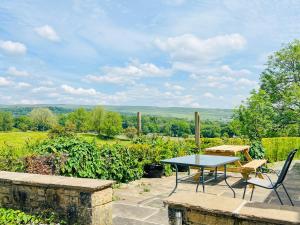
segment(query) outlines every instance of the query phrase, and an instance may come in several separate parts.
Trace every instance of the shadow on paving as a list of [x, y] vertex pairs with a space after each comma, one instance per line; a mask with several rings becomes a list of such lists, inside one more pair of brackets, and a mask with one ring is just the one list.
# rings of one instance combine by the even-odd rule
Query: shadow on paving
[[[295, 205], [296, 206], [300, 207], [300, 163], [295, 163], [294, 165], [287, 175], [284, 184], [292, 200]], [[280, 205], [280, 203], [274, 191], [272, 191], [270, 195], [266, 198], [265, 202], [271, 204], [276, 204]], [[287, 196], [282, 187], [279, 187], [278, 190], [279, 195], [282, 200], [284, 205], [290, 205], [290, 203]]]

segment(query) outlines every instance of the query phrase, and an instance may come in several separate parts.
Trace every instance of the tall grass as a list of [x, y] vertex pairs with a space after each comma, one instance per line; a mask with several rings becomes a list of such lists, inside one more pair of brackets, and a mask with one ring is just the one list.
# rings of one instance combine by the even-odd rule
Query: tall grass
[[265, 154], [267, 159], [271, 162], [286, 160], [288, 153], [292, 150], [297, 148], [299, 150], [296, 156], [296, 158], [300, 159], [300, 137], [277, 137], [275, 138], [265, 138], [262, 140], [263, 146], [266, 150]]

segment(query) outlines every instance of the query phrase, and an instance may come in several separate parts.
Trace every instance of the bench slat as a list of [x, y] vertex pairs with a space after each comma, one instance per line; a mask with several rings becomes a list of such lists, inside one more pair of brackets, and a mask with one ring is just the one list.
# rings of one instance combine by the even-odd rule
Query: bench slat
[[261, 160], [253, 160], [249, 162], [242, 166], [243, 168], [248, 169], [256, 169], [263, 165], [267, 163], [267, 160], [263, 159]]

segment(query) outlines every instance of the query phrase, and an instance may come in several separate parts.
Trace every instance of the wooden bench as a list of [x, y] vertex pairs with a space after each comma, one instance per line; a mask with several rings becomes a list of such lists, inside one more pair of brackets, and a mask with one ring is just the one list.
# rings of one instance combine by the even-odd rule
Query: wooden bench
[[[253, 160], [247, 163], [242, 166], [242, 171], [243, 175], [246, 175], [244, 176], [249, 177], [250, 173], [256, 173], [258, 168], [259, 168], [267, 163], [267, 160], [263, 159], [258, 160], [256, 159], [254, 160]], [[263, 174], [258, 173], [258, 177], [263, 179], [265, 178], [261, 175]]]

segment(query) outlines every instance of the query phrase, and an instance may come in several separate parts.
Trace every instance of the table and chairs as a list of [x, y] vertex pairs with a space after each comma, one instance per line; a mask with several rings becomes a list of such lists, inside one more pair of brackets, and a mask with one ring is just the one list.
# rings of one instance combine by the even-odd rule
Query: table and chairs
[[[196, 177], [196, 192], [198, 192], [198, 188], [201, 183], [202, 187], [202, 191], [205, 192], [205, 184], [210, 181], [220, 179], [218, 178], [223, 178], [227, 186], [233, 193], [233, 197], [236, 198], [236, 192], [228, 182], [228, 172], [242, 173], [245, 183], [243, 198], [245, 197], [246, 190], [248, 185], [252, 185], [252, 190], [250, 200], [251, 202], [255, 186], [274, 190], [281, 204], [283, 204], [281, 199], [277, 191], [278, 187], [282, 186], [292, 205], [294, 205], [283, 183], [293, 159], [297, 151], [296, 149], [290, 152], [284, 165], [281, 172], [277, 174], [277, 179], [274, 183], [268, 174], [264, 173], [264, 171], [272, 171], [266, 167], [267, 160], [263, 159], [252, 159], [249, 153], [250, 146], [244, 145], [221, 145], [204, 149], [204, 154], [198, 154], [185, 156], [162, 160], [161, 162], [165, 164], [171, 164], [175, 169], [176, 176], [175, 177], [175, 186], [170, 194], [171, 195], [175, 192], [180, 182], [186, 182], [189, 177]], [[178, 166], [183, 166], [188, 167], [188, 176], [179, 177]], [[190, 173], [190, 167], [199, 169], [198, 176], [192, 175]], [[206, 176], [204, 170], [208, 170], [211, 176]], [[255, 174], [255, 178], [250, 178], [251, 173]], [[242, 162], [241, 158], [246, 159]], [[232, 165], [234, 166], [227, 166]]]

